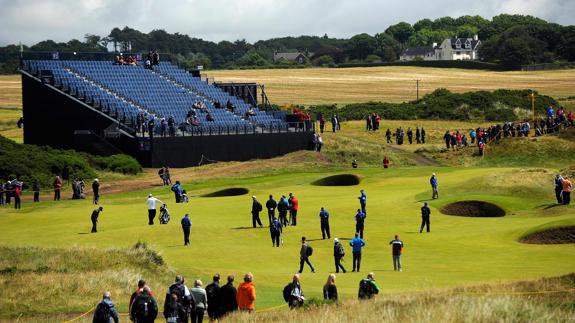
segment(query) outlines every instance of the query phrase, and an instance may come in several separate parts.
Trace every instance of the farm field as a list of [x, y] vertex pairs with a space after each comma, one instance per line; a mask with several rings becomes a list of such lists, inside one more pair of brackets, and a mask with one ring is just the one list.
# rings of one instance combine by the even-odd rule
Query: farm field
[[371, 67], [367, 68], [343, 68], [339, 69], [327, 68], [299, 69], [243, 70], [216, 70], [203, 73], [216, 81], [237, 82], [256, 82], [265, 85], [267, 94], [272, 103], [281, 105], [294, 104], [311, 105], [315, 104], [350, 103], [371, 101], [398, 102], [416, 100], [416, 80], [420, 80], [420, 96], [431, 92], [438, 88], [446, 88], [453, 92], [465, 92], [481, 90], [492, 91], [498, 89], [532, 89], [559, 99], [575, 95], [575, 73], [571, 70], [538, 71], [534, 72], [498, 72], [474, 70], [427, 68], [415, 67]]

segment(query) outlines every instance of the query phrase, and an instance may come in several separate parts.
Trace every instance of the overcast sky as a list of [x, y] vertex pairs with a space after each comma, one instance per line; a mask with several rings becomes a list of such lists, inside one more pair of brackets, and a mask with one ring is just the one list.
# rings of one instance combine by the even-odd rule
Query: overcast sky
[[73, 38], [82, 40], [85, 33], [107, 36], [112, 28], [127, 26], [146, 32], [156, 29], [163, 29], [171, 33], [178, 32], [212, 41], [245, 39], [251, 42], [258, 40], [284, 36], [319, 35], [327, 34], [332, 37], [347, 37], [364, 32], [372, 34], [384, 31], [389, 25], [402, 21], [413, 23], [422, 18], [434, 19], [442, 16], [480, 15], [489, 19], [501, 13], [520, 14], [529, 14], [554, 22], [566, 25], [575, 24], [575, 0], [478, 0], [472, 1], [450, 0], [159, 0], [0, 0], [0, 46], [19, 42], [30, 45], [42, 40], [68, 41]]

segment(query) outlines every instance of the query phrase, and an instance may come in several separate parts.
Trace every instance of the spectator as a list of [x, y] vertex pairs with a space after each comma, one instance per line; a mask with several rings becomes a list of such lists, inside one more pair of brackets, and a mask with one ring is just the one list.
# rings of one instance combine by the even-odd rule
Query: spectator
[[130, 313], [136, 323], [153, 323], [156, 318], [158, 313], [158, 309], [157, 302], [151, 294], [148, 286], [144, 286], [142, 291], [135, 299], [130, 309]]
[[562, 196], [563, 204], [565, 205], [569, 205], [570, 203], [570, 195], [572, 188], [572, 184], [568, 177], [564, 177], [563, 180], [562, 184], [563, 184]]
[[366, 214], [359, 209], [357, 209], [357, 212], [355, 216], [356, 224], [356, 228], [355, 232], [359, 234], [360, 238], [363, 239], [364, 225], [364, 223], [366, 218]]
[[289, 200], [288, 200], [290, 208], [291, 223], [292, 227], [297, 225], [297, 214], [299, 207], [299, 202], [297, 198], [291, 193], [289, 193]]
[[102, 301], [97, 305], [95, 311], [94, 309], [93, 323], [108, 323], [112, 322], [119, 323], [119, 317], [114, 305], [112, 301], [110, 292], [106, 291], [103, 295]]
[[403, 249], [403, 242], [400, 240], [398, 235], [395, 235], [395, 239], [389, 242], [391, 243], [388, 244], [392, 245], [392, 252], [394, 268], [394, 271], [398, 271], [400, 272], [402, 271], [401, 260], [401, 256]]
[[358, 298], [361, 300], [365, 300], [372, 299], [375, 295], [379, 293], [380, 289], [374, 278], [374, 273], [369, 273], [366, 279], [361, 280], [359, 286]]
[[421, 144], [421, 136], [419, 127], [416, 127], [415, 138], [416, 136], [416, 144]]
[[0, 206], [6, 205], [5, 204], [5, 198], [4, 200], [5, 193], [8, 193], [5, 190], [5, 186], [0, 177]]
[[447, 130], [444, 135], [443, 138], [445, 142], [447, 150], [448, 149], [450, 148], [451, 141], [452, 137], [449, 131], [450, 130]]
[[338, 299], [338, 295], [337, 288], [335, 284], [335, 281], [336, 277], [334, 274], [330, 274], [323, 288], [323, 294], [324, 300], [329, 301], [337, 301]]
[[192, 309], [190, 315], [192, 323], [202, 323], [205, 312], [208, 308], [208, 304], [206, 292], [202, 287], [202, 281], [198, 279], [194, 283], [194, 287], [190, 291], [195, 301], [195, 308]]
[[172, 192], [174, 192], [175, 200], [176, 204], [177, 203], [183, 202], [181, 200], [182, 192], [183, 190], [180, 182], [179, 181], [175, 181], [177, 182], [171, 187]]
[[221, 311], [221, 315], [222, 317], [237, 310], [238, 309], [237, 296], [237, 291], [233, 284], [235, 278], [232, 274], [227, 277], [227, 284], [221, 287], [220, 291]]
[[99, 216], [99, 215], [103, 210], [103, 206], [102, 208], [101, 206], [97, 208], [92, 212], [91, 217], [92, 226], [91, 233], [96, 233], [97, 231], [97, 224]]
[[209, 111], [206, 116], [206, 121], [210, 122], [214, 122], [215, 120], [213, 116]]
[[386, 135], [386, 143], [388, 144], [392, 144], [392, 139], [391, 141], [392, 134], [391, 130], [388, 128], [386, 131], [385, 137]]
[[266, 207], [268, 211], [268, 217], [270, 225], [275, 217], [275, 210], [277, 206], [277, 202], [274, 200], [272, 195], [270, 193], [269, 198], [269, 199], [266, 203]]
[[421, 138], [422, 144], [426, 144], [425, 143], [426, 132], [424, 128], [422, 126], [421, 131]]
[[149, 225], [153, 225], [154, 223], [154, 219], [156, 215], [157, 209], [157, 203], [164, 204], [162, 201], [152, 196], [153, 195], [149, 193], [147, 202], [148, 209]]
[[372, 119], [370, 115], [368, 114], [365, 119], [366, 121], [366, 131], [371, 131], [372, 129]]
[[211, 321], [216, 320], [222, 315], [220, 311], [221, 307], [221, 297], [220, 293], [221, 289], [219, 285], [220, 285], [220, 275], [216, 273], [213, 277], [213, 281], [211, 284], [207, 285], [205, 289], [205, 293], [207, 298], [207, 304], [209, 304], [207, 311], [209, 317]]
[[563, 177], [559, 174], [557, 174], [554, 181], [555, 189], [555, 193], [558, 205], [563, 203], [562, 193], [563, 189]]
[[316, 137], [316, 148], [317, 152], [321, 152], [322, 146], [323, 145], [323, 141], [321, 135], [317, 134]]
[[163, 314], [165, 318], [167, 323], [182, 323], [181, 317], [186, 317], [187, 322], [187, 317], [186, 310], [179, 302], [177, 294], [174, 293], [169, 296], [171, 296], [168, 301], [165, 302]]
[[360, 190], [360, 197], [358, 197], [360, 203], [361, 209], [361, 210], [365, 215], [366, 213], [366, 201], [367, 199], [365, 191], [363, 190], [364, 189]]
[[332, 132], [334, 132], [335, 133], [338, 128], [338, 120], [336, 115], [334, 114], [331, 119], [332, 128]]
[[282, 196], [277, 204], [277, 207], [279, 215], [279, 219], [281, 223], [284, 227], [288, 225], [287, 213], [289, 208], [289, 203], [286, 198], [284, 194]]
[[408, 129], [406, 133], [407, 135], [409, 144], [412, 144], [413, 140], [413, 132], [409, 126]]
[[327, 236], [328, 240], [330, 237], [330, 232], [329, 219], [330, 215], [328, 211], [323, 208], [322, 206], [319, 214], [320, 220], [320, 226], [323, 240], [324, 239], [325, 239], [327, 234]]
[[345, 251], [343, 245], [340, 243], [338, 238], [334, 238], [334, 256], [336, 271], [336, 273], [340, 273], [339, 272], [340, 267], [345, 274], [347, 272], [346, 271], [341, 262], [342, 259], [345, 255]]
[[12, 183], [14, 200], [14, 208], [17, 209], [21, 209], [21, 198], [23, 182], [19, 182], [15, 179]]
[[100, 184], [98, 179], [97, 178], [93, 181], [92, 185], [93, 195], [93, 204], [96, 204], [96, 206], [99, 202], [99, 192]]
[[24, 124], [24, 120], [23, 117], [20, 117], [17, 122], [17, 126], [19, 129], [23, 128]]
[[152, 65], [159, 65], [160, 60], [159, 55], [157, 52], [158, 51], [154, 51], [152, 55]]
[[305, 299], [303, 291], [300, 282], [300, 278], [299, 274], [294, 274], [293, 279], [292, 277], [292, 282], [285, 286], [283, 290], [283, 295], [284, 299], [288, 304], [289, 308], [292, 309], [303, 306]]
[[[130, 298], [129, 303], [128, 309], [131, 309], [131, 307], [135, 299], [143, 290], [143, 289], [146, 285], [146, 284], [145, 280], [140, 279], [138, 282], [138, 286], [136, 290], [132, 293]], [[133, 319], [130, 315], [130, 320], [134, 321], [134, 317]], [[153, 295], [153, 294], [150, 290], [150, 295], [154, 296]]]
[[421, 225], [420, 229], [420, 233], [422, 233], [424, 227], [427, 226], [427, 232], [430, 232], [430, 216], [431, 212], [427, 202], [424, 202], [424, 206], [421, 209], [422, 222]]
[[147, 128], [148, 126], [149, 138], [151, 138], [151, 140], [154, 136], [155, 126], [155, 122], [153, 118], [149, 120], [148, 123]]
[[433, 173], [430, 179], [430, 184], [432, 188], [432, 199], [437, 199], [438, 197], [438, 181], [435, 173]]
[[192, 225], [192, 221], [190, 219], [188, 214], [185, 214], [181, 221], [182, 228], [184, 236], [184, 245], [186, 246], [190, 244], [189, 235], [190, 237], [190, 230]]
[[366, 245], [365, 241], [361, 238], [360, 238], [358, 233], [355, 233], [355, 237], [351, 240], [350, 241], [349, 245], [352, 246], [353, 258], [353, 268], [352, 272], [359, 272], [360, 270], [361, 260], [362, 248]]
[[[256, 195], [252, 196], [252, 207], [251, 211], [252, 215], [252, 222], [253, 228], [256, 228], [256, 222], [262, 228], [262, 224], [260, 219], [259, 214], [262, 210], [263, 209], [261, 203], [257, 200]], [[271, 225], [271, 220], [270, 222], [270, 227]]]
[[309, 258], [311, 255], [313, 251], [312, 247], [307, 245], [306, 238], [302, 236], [301, 242], [302, 240], [302, 245], [300, 251], [300, 266], [299, 273], [303, 273], [304, 262], [308, 264], [312, 272], [312, 273], [316, 273], [313, 266], [309, 260]]
[[389, 168], [390, 162], [390, 161], [387, 156], [384, 156], [383, 162], [383, 166], [385, 170], [386, 169]]
[[353, 166], [351, 167], [355, 169], [358, 168], [358, 164], [356, 160], [355, 159], [353, 160], [351, 165]]
[[280, 237], [282, 233], [282, 225], [278, 219], [274, 217], [270, 226], [270, 233], [272, 241], [272, 247], [274, 246], [279, 247], [280, 243]]
[[180, 321], [187, 322], [188, 313], [189, 309], [195, 307], [195, 299], [186, 285], [183, 276], [177, 275], [173, 284], [167, 290], [165, 298], [164, 307], [172, 300], [172, 295], [175, 294], [179, 303], [184, 310], [180, 317]]
[[247, 273], [244, 277], [244, 282], [238, 287], [237, 294], [237, 302], [239, 310], [241, 311], [250, 313], [253, 312], [255, 307], [256, 293], [255, 287], [253, 283], [253, 277], [252, 273]]
[[60, 176], [56, 176], [54, 182], [53, 181], [54, 195], [54, 199], [55, 201], [59, 201], [61, 197], [62, 180], [61, 180]]

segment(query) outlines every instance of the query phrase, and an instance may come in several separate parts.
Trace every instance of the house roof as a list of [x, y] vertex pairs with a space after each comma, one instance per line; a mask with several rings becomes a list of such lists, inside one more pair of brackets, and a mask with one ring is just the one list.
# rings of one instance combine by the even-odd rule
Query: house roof
[[290, 60], [294, 61], [298, 59], [300, 55], [304, 57], [305, 58], [306, 57], [304, 53], [298, 52], [289, 52], [281, 53], [277, 52], [279, 53], [274, 53], [274, 60], [284, 59], [286, 60]]
[[402, 56], [422, 56], [426, 55], [430, 53], [434, 53], [435, 51], [433, 46], [421, 46], [419, 47], [411, 47], [406, 49], [402, 52]]
[[[481, 43], [480, 40], [475, 40], [472, 38], [451, 38], [450, 40], [450, 44], [453, 50], [476, 50], [480, 43]], [[468, 48], [465, 46], [466, 42], [469, 42], [471, 46]], [[462, 47], [458, 48], [457, 49], [457, 44], [458, 40]]]

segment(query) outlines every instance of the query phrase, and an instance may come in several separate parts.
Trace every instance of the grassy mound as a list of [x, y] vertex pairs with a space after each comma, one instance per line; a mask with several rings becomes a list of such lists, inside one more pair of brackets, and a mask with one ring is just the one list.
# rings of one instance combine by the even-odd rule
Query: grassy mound
[[339, 175], [335, 175], [327, 177], [322, 178], [313, 182], [312, 185], [321, 186], [351, 186], [358, 185], [361, 180], [357, 175], [349, 174], [343, 174]]
[[0, 179], [12, 179], [16, 178], [24, 182], [25, 188], [30, 187], [34, 181], [38, 181], [42, 187], [50, 187], [55, 176], [59, 175], [61, 176], [67, 172], [70, 178], [79, 177], [86, 179], [95, 178], [98, 170], [115, 172], [126, 174], [137, 174], [142, 172], [142, 168], [134, 158], [126, 155], [116, 155], [107, 157], [93, 156], [83, 153], [79, 153], [72, 150], [59, 150], [46, 147], [42, 147], [31, 145], [19, 144], [0, 136]]
[[236, 196], [245, 195], [250, 191], [246, 188], [229, 188], [225, 189], [206, 194], [202, 195], [202, 197], [217, 197]]
[[567, 226], [563, 227], [550, 228], [540, 231], [534, 232], [524, 236], [520, 240], [521, 242], [531, 244], [566, 244], [575, 243], [575, 226]]
[[506, 213], [503, 209], [496, 205], [485, 201], [470, 200], [468, 201], [461, 201], [448, 204], [442, 207], [440, 210], [443, 214], [458, 216], [477, 217], [500, 217], [505, 216]]
[[82, 312], [94, 306], [101, 298], [104, 289], [110, 291], [115, 302], [123, 312], [127, 312], [127, 303], [137, 281], [142, 278], [150, 282], [153, 290], [162, 290], [173, 275], [164, 262], [161, 256], [143, 243], [138, 243], [133, 248], [125, 249], [65, 248], [9, 247], [0, 247], [0, 285], [3, 289], [3, 296], [0, 300], [0, 318], [13, 318], [21, 316], [33, 316], [57, 313]]

